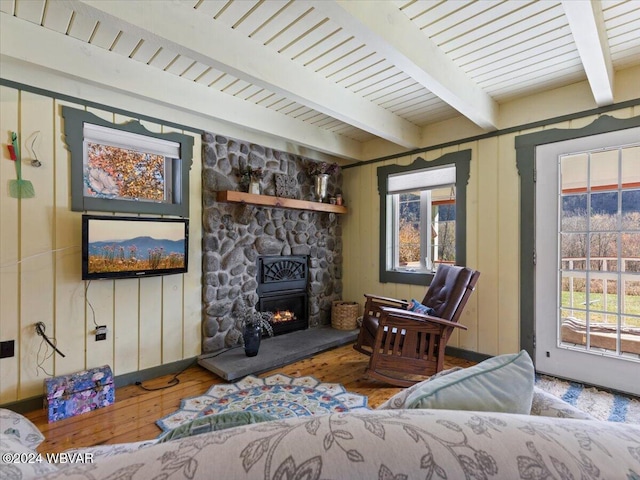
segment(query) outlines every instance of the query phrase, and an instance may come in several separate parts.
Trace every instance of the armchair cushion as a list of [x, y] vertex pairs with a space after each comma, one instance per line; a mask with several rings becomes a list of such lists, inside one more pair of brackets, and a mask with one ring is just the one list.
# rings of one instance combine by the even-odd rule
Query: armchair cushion
[[415, 389], [406, 399], [407, 408], [422, 408], [485, 411], [526, 414], [530, 413], [532, 404], [534, 383], [534, 366], [527, 352], [523, 350], [517, 354], [502, 355], [494, 357], [471, 367], [428, 381], [421, 383], [421, 388]]

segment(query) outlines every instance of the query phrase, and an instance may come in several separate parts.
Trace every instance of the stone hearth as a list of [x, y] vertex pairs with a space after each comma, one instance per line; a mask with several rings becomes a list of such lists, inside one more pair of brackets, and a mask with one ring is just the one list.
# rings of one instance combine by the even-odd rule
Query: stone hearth
[[247, 358], [242, 347], [210, 354], [204, 354], [199, 357], [198, 364], [226, 380], [232, 381], [250, 374], [259, 374], [297, 361], [326, 350], [355, 341], [358, 331], [346, 331], [333, 329], [329, 325], [310, 329], [293, 332], [276, 337], [263, 339], [257, 356]]
[[[340, 216], [336, 214], [216, 202], [216, 192], [226, 190], [240, 190], [235, 171], [246, 166], [263, 169], [264, 177], [261, 182], [264, 194], [275, 195], [275, 174], [284, 174], [295, 180], [299, 199], [312, 200], [312, 180], [306, 173], [306, 166], [311, 160], [295, 155], [205, 132], [203, 139], [203, 339], [202, 349], [204, 355], [240, 344], [240, 312], [244, 305], [254, 306], [258, 303], [257, 282], [257, 258], [262, 255], [303, 255], [309, 257], [308, 307], [309, 329], [330, 324], [331, 303], [342, 298], [342, 232]], [[329, 194], [342, 193], [340, 188], [342, 177], [339, 173], [330, 179]]]

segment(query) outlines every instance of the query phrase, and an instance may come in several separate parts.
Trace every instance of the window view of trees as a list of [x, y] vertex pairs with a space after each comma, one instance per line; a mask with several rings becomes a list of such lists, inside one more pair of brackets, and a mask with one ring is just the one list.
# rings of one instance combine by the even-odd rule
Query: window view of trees
[[433, 217], [438, 219], [437, 226], [437, 231], [435, 231], [437, 242], [437, 251], [433, 258], [445, 263], [455, 263], [455, 202], [450, 204], [438, 205], [434, 206], [434, 212]]
[[420, 207], [420, 193], [407, 193], [405, 194], [400, 194], [400, 207], [398, 240], [399, 252], [399, 264], [402, 266], [420, 266], [421, 248], [420, 218], [421, 214]]
[[[431, 262], [455, 263], [455, 203], [449, 200], [445, 203], [431, 202], [430, 206], [425, 201], [425, 208], [430, 208], [431, 218], [430, 226], [422, 225], [422, 222], [428, 222], [427, 212], [421, 209], [421, 196], [419, 192], [399, 194], [399, 207], [400, 211], [398, 235], [399, 261], [400, 266], [420, 267], [422, 257], [428, 256]], [[423, 244], [430, 248], [429, 253], [422, 253]], [[421, 237], [424, 233], [432, 237], [423, 242]]]
[[[640, 335], [640, 272], [640, 190], [619, 190], [562, 196], [561, 221], [561, 258], [562, 280], [561, 317], [570, 321], [586, 322], [588, 318], [592, 331], [603, 329], [606, 324], [617, 325], [620, 318], [622, 340], [627, 335]], [[630, 351], [627, 342], [621, 344], [621, 351]], [[584, 340], [573, 340], [569, 343], [585, 344]], [[603, 348], [615, 350], [615, 342]], [[563, 332], [563, 342], [572, 334], [567, 330], [566, 337]], [[592, 346], [598, 346], [595, 342], [598, 337], [593, 337]]]

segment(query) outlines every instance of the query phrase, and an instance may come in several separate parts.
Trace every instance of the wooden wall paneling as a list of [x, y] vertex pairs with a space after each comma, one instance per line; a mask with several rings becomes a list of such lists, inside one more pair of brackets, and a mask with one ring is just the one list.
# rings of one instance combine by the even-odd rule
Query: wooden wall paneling
[[11, 160], [6, 145], [11, 143], [10, 131], [18, 131], [19, 90], [0, 86], [0, 140], [2, 151], [0, 155], [0, 309], [0, 341], [15, 340], [15, 356], [7, 358], [0, 359], [0, 375], [2, 379], [2, 384], [0, 390], [0, 403], [12, 402], [18, 399], [20, 375], [21, 341], [19, 322], [19, 277], [20, 273], [19, 256], [19, 217], [18, 200], [10, 197], [8, 190], [9, 181], [16, 178], [15, 165]]
[[371, 166], [364, 166], [357, 169], [356, 176], [356, 187], [347, 198], [352, 198], [350, 211], [357, 210], [359, 214], [358, 224], [354, 232], [354, 250], [357, 256], [357, 270], [354, 276], [355, 284], [358, 288], [358, 292], [355, 300], [364, 303], [363, 293], [373, 293], [368, 290], [369, 286], [369, 282], [368, 277], [378, 273], [370, 273], [369, 258], [373, 251], [371, 244], [374, 240], [370, 236], [362, 234], [368, 230], [371, 214], [371, 192], [368, 191]]
[[160, 365], [162, 361], [162, 277], [149, 277], [140, 279], [139, 327], [139, 368], [144, 369]]
[[[163, 333], [162, 329], [163, 311], [163, 288], [162, 288], [164, 277], [140, 278], [139, 328], [139, 353], [140, 359], [139, 364], [140, 368], [148, 368], [162, 364], [163, 350], [162, 352], [163, 343], [162, 339]], [[140, 122], [147, 130], [158, 133], [162, 131], [162, 126], [156, 123], [142, 121]]]
[[[86, 343], [85, 368], [92, 368], [108, 364], [113, 368], [114, 350], [114, 312], [115, 280], [93, 280], [85, 283], [86, 292], [85, 299], [85, 331]], [[107, 326], [107, 338], [103, 341], [95, 341], [96, 326]]]
[[[35, 328], [36, 322], [43, 322], [46, 326], [46, 334], [51, 338], [56, 336], [54, 320], [54, 268], [53, 241], [55, 230], [54, 199], [54, 167], [53, 158], [54, 104], [52, 99], [24, 91], [20, 95], [20, 121], [19, 136], [22, 159], [22, 178], [31, 182], [35, 191], [35, 198], [23, 198], [19, 200], [20, 224], [20, 257], [22, 261], [20, 271], [20, 323], [22, 348], [20, 352], [20, 394], [21, 398], [42, 394], [44, 373], [38, 366], [39, 365], [49, 374], [53, 374], [56, 357], [44, 355], [52, 351], [36, 333]], [[41, 168], [35, 168], [30, 165], [31, 153], [27, 142], [39, 130], [40, 140], [39, 152], [43, 159], [50, 159]], [[58, 344], [64, 353], [64, 339], [58, 339]]]
[[139, 303], [140, 279], [133, 278], [131, 279], [119, 279], [114, 281], [114, 316], [112, 337], [108, 334], [106, 339], [113, 341], [114, 355], [112, 366], [116, 375], [121, 375], [139, 370]]
[[55, 228], [54, 247], [55, 251], [55, 332], [65, 357], [57, 357], [55, 364], [55, 375], [62, 375], [83, 369], [85, 362], [85, 347], [88, 339], [85, 334], [84, 295], [84, 283], [81, 279], [82, 272], [81, 263], [81, 213], [71, 211], [69, 182], [71, 166], [70, 154], [65, 141], [64, 120], [61, 114], [63, 105], [83, 110], [81, 105], [66, 102], [56, 101], [54, 107], [54, 129], [53, 136], [54, 158], [41, 158], [41, 148], [35, 148], [43, 165], [39, 169], [55, 170], [55, 204], [54, 208]]
[[[183, 345], [183, 318], [184, 278], [184, 274], [178, 275], [170, 275], [162, 277], [162, 356], [161, 363], [168, 363], [182, 359]], [[162, 127], [162, 133], [175, 132], [183, 133], [182, 131], [166, 127]], [[191, 180], [191, 171], [189, 176]], [[190, 238], [190, 242], [194, 239]]]
[[479, 173], [481, 166], [478, 150], [478, 142], [472, 142], [467, 144], [460, 145], [460, 150], [471, 150], [470, 176], [467, 186], [467, 223], [466, 227], [467, 239], [466, 244], [467, 266], [479, 270], [481, 274], [475, 291], [469, 299], [459, 322], [467, 326], [468, 330], [458, 332], [458, 347], [470, 351], [478, 352], [478, 334], [481, 322], [478, 314], [479, 292], [483, 289], [484, 273], [478, 266], [478, 237], [479, 233], [478, 220], [478, 191]]
[[348, 213], [342, 216], [343, 238], [343, 299], [349, 301], [354, 301], [360, 304], [360, 311], [362, 311], [363, 300], [358, 285], [358, 279], [362, 271], [360, 267], [360, 259], [358, 241], [360, 238], [360, 225], [362, 212], [360, 207], [358, 183], [359, 179], [360, 168], [352, 168], [343, 171], [343, 184], [342, 189], [344, 199], [348, 206]]
[[[85, 333], [87, 345], [85, 360], [85, 368], [92, 368], [107, 364], [114, 368], [114, 293], [115, 287], [114, 280], [94, 280], [85, 285], [86, 292], [85, 305]], [[87, 107], [87, 111], [110, 122], [114, 122], [114, 113]], [[107, 339], [103, 341], [95, 341], [95, 331], [96, 325], [100, 326], [105, 325], [107, 329]], [[88, 213], [108, 216], [114, 214], [110, 212], [88, 212]]]
[[363, 209], [363, 193], [360, 187], [362, 168], [356, 168], [345, 171], [343, 187], [344, 199], [348, 208], [348, 213], [343, 216], [343, 237], [344, 247], [343, 280], [344, 286], [343, 299], [357, 302], [362, 306], [364, 302], [362, 296], [362, 280], [363, 270], [361, 249], [363, 248], [362, 244], [368, 240], [361, 235], [364, 214]]
[[193, 161], [190, 171], [190, 183], [189, 262], [188, 272], [183, 275], [183, 325], [182, 342], [183, 348], [182, 357], [186, 358], [201, 355], [202, 323], [202, 195], [202, 184], [201, 180], [202, 164], [202, 140], [200, 135], [187, 132], [182, 132], [194, 136]]
[[516, 164], [514, 147], [516, 134], [509, 134], [498, 137], [498, 219], [499, 223], [498, 236], [498, 313], [499, 334], [498, 343], [498, 354], [511, 353], [519, 351], [519, 325], [519, 303], [520, 289], [519, 282], [520, 238], [519, 197], [520, 199], [519, 178]]
[[478, 349], [480, 353], [498, 355], [498, 288], [499, 288], [497, 267], [499, 254], [497, 250], [498, 242], [498, 160], [498, 142], [496, 137], [480, 140], [478, 147], [479, 170], [478, 187], [478, 262], [477, 267], [482, 273], [482, 288], [477, 290], [479, 301], [479, 309], [478, 313], [481, 320], [478, 339]]
[[[360, 201], [363, 212], [362, 220], [359, 234], [359, 238], [362, 243], [361, 255], [362, 253], [361, 273], [363, 293], [382, 294], [382, 287], [379, 281], [379, 238], [378, 234], [379, 228], [379, 208], [377, 184], [377, 164], [365, 166], [362, 175], [360, 186], [362, 197]], [[372, 235], [364, 235], [365, 232], [372, 232]]]
[[[113, 361], [112, 366], [116, 375], [137, 371], [139, 367], [139, 299], [140, 279], [119, 279], [114, 281], [113, 331], [111, 336], [107, 335], [107, 340], [113, 343]], [[136, 119], [116, 113], [113, 117], [114, 123], [122, 124]], [[124, 216], [138, 216], [135, 214], [117, 214]]]
[[410, 157], [406, 156], [373, 164], [371, 174], [371, 186], [369, 189], [369, 204], [372, 210], [370, 220], [370, 226], [376, 226], [372, 231], [376, 233], [370, 237], [373, 239], [371, 259], [374, 265], [371, 268], [371, 275], [374, 282], [367, 293], [375, 294], [392, 298], [404, 298], [409, 294], [405, 293], [410, 286], [405, 284], [398, 284], [389, 282], [383, 283], [379, 281], [380, 255], [380, 249], [385, 247], [379, 243], [381, 242], [378, 233], [382, 228], [380, 214], [380, 194], [378, 188], [378, 167], [399, 164], [407, 164], [411, 162]]

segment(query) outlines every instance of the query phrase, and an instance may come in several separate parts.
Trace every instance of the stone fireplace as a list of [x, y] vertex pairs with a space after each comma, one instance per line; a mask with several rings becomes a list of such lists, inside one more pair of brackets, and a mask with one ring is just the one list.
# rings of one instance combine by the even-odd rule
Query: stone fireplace
[[[342, 231], [340, 215], [330, 213], [218, 202], [215, 197], [219, 190], [240, 190], [236, 173], [239, 168], [250, 167], [263, 169], [262, 189], [264, 195], [275, 195], [275, 174], [284, 174], [294, 181], [299, 199], [312, 200], [312, 180], [306, 173], [307, 158], [258, 145], [205, 132], [203, 140], [203, 353], [209, 353], [240, 344], [241, 309], [247, 305], [260, 309], [276, 307], [280, 304], [269, 297], [269, 287], [260, 286], [259, 258], [286, 257], [303, 257], [307, 266], [305, 291], [288, 292], [286, 300], [298, 304], [294, 308], [306, 313], [305, 327], [312, 328], [330, 324], [331, 303], [342, 298]], [[331, 177], [328, 190], [330, 196], [341, 192], [341, 173]], [[294, 313], [297, 320], [304, 315]], [[290, 328], [278, 326], [278, 331]]]

